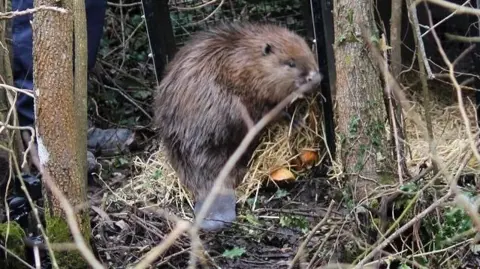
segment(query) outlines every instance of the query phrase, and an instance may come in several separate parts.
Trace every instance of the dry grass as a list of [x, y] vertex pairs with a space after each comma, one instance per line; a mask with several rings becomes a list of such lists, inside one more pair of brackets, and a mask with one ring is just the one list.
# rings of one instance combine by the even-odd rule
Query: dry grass
[[[318, 145], [323, 144], [323, 125], [322, 114], [314, 97], [302, 100], [302, 104], [294, 110], [294, 114], [301, 113], [304, 124], [296, 128], [293, 127], [293, 123], [288, 124], [282, 123], [276, 123], [266, 129], [260, 144], [255, 151], [249, 164], [249, 170], [237, 190], [238, 203], [243, 203], [253, 194], [258, 192], [268, 179], [272, 182], [270, 174], [273, 170], [283, 167], [287, 167], [298, 177], [308, 173], [308, 168], [297, 171], [291, 167], [292, 160], [297, 158], [302, 150], [307, 150], [321, 152], [317, 163], [321, 162], [325, 155], [324, 148]], [[114, 196], [121, 197], [126, 200], [136, 201], [137, 199], [146, 200], [153, 196], [157, 196], [159, 206], [173, 206], [179, 210], [184, 218], [190, 215], [184, 210], [186, 205], [193, 209], [193, 203], [189, 191], [183, 187], [165, 155], [161, 142], [159, 148], [147, 159], [135, 158], [134, 164], [138, 173], [128, 184], [114, 191]]]
[[[457, 103], [445, 106], [440, 98], [433, 98], [431, 113], [432, 119], [433, 135], [437, 143], [436, 148], [438, 154], [441, 159], [446, 162], [456, 159], [461, 155], [465, 153], [463, 149], [470, 144], [468, 139], [463, 120], [460, 114], [459, 108]], [[408, 168], [413, 174], [418, 173], [417, 167], [426, 161], [429, 165], [429, 148], [428, 143], [423, 136], [421, 132], [413, 121], [407, 118], [406, 124], [407, 142], [408, 151], [409, 155], [407, 161]], [[476, 125], [476, 117], [474, 105], [472, 101], [465, 98], [466, 110], [472, 127], [469, 131], [475, 133], [477, 128]], [[479, 167], [477, 163], [473, 161], [474, 157], [472, 161], [468, 163], [465, 169], [464, 173], [472, 173], [479, 174]], [[412, 106], [415, 111], [421, 115], [424, 115], [424, 107], [418, 102], [414, 102]], [[458, 168], [458, 164], [452, 164], [452, 169]], [[447, 87], [444, 91], [450, 91]]]
[[[255, 208], [256, 202], [249, 206], [247, 214], [259, 221], [254, 224], [245, 220], [232, 230], [217, 234], [215, 240], [202, 238], [202, 243], [209, 247], [209, 259], [222, 264], [222, 251], [239, 246], [250, 255], [237, 263], [226, 259], [225, 268], [241, 268], [252, 267], [253, 262], [258, 262], [257, 268], [284, 268], [295, 257], [299, 257], [298, 247], [302, 246], [310, 257], [309, 268], [325, 264], [337, 251], [349, 260], [362, 259], [361, 252], [366, 254], [380, 244], [390, 245], [381, 250], [383, 254], [390, 253], [390, 257], [416, 264], [422, 256], [428, 266], [454, 268], [468, 260], [469, 247], [475, 247], [473, 237], [475, 230], [472, 223], [473, 217], [455, 210], [461, 210], [462, 200], [457, 204], [451, 199], [446, 178], [440, 175], [444, 185], [432, 187], [434, 175], [429, 174], [414, 183], [417, 187], [410, 191], [404, 191], [394, 202], [393, 208], [399, 210], [387, 224], [391, 229], [380, 238], [376, 245], [368, 245], [366, 239], [352, 232], [353, 222], [360, 221], [349, 214], [356, 205], [347, 200], [333, 199], [330, 193], [320, 193], [319, 188], [310, 190], [325, 196], [323, 200], [317, 201], [308, 197], [299, 203], [295, 197], [279, 198], [283, 202], [275, 202]], [[191, 196], [181, 183], [167, 160], [161, 145], [145, 158], [138, 156], [133, 158], [133, 176], [119, 187], [114, 187], [109, 177], [104, 179], [102, 188], [92, 199], [94, 240], [101, 260], [113, 268], [123, 268], [136, 262], [152, 248], [167, 238], [173, 227], [162, 210], [167, 209], [180, 218], [191, 220], [193, 203]], [[97, 97], [96, 116], [104, 122], [104, 113], [115, 110], [122, 117], [129, 114], [128, 122], [137, 127], [149, 120], [143, 119], [142, 124], [138, 123], [138, 107], [146, 107], [151, 87], [147, 82], [152, 80], [151, 60], [145, 56], [146, 38], [143, 22], [139, 18], [138, 1], [133, 8], [118, 15], [118, 10], [110, 9], [107, 15], [108, 40], [113, 43], [105, 46], [99, 62], [111, 86], [105, 88], [101, 82], [97, 82], [103, 90]], [[318, 163], [329, 157], [324, 147], [323, 117], [317, 103], [310, 99], [299, 113], [305, 116], [305, 125], [295, 130], [292, 125], [274, 124], [267, 129], [260, 144], [252, 157], [249, 170], [237, 191], [239, 204], [243, 204], [250, 198], [259, 199], [261, 191], [267, 182], [274, 183], [270, 177], [272, 171], [283, 166], [293, 170], [298, 180], [306, 175], [307, 180], [300, 183], [302, 190], [310, 188], [309, 169], [297, 171], [291, 165], [303, 149], [319, 151]], [[480, 174], [480, 167], [475, 157], [471, 157], [462, 168], [466, 154], [470, 152], [468, 134], [457, 104], [445, 105], [438, 95], [432, 101], [433, 134], [437, 144], [435, 149], [447, 172], [457, 178], [459, 174]], [[415, 122], [407, 114], [406, 121], [407, 164], [412, 176], [418, 175], [420, 166], [425, 162], [430, 165], [429, 146]], [[191, 249], [189, 240], [186, 236], [172, 244], [171, 248], [160, 257], [159, 266], [168, 264], [172, 268], [186, 268], [186, 256]], [[370, 201], [397, 192], [403, 186], [380, 184], [378, 188], [371, 191]], [[466, 110], [473, 129], [468, 132], [477, 132], [474, 104], [465, 97]], [[281, 222], [290, 220], [291, 216], [306, 216], [308, 227], [291, 227]], [[411, 101], [412, 109], [420, 115], [424, 114], [421, 98], [413, 97]], [[117, 111], [118, 107], [125, 108], [125, 100], [111, 97], [113, 87], [122, 93], [123, 98], [131, 96], [127, 109]], [[377, 224], [377, 217], [372, 212], [368, 212], [374, 220], [371, 229], [379, 234], [385, 232]], [[327, 199], [340, 201], [334, 209], [332, 204], [322, 215], [319, 209], [328, 204]], [[462, 183], [461, 191], [473, 193], [471, 187]], [[371, 265], [386, 258], [376, 255]], [[479, 203], [467, 200], [465, 209]], [[451, 86], [437, 90], [444, 93], [451, 91]], [[112, 107], [102, 106], [103, 96]], [[140, 60], [129, 60], [128, 53], [138, 52], [131, 58]], [[400, 239], [395, 242], [389, 241], [392, 236]], [[111, 53], [121, 49], [123, 53]], [[103, 195], [103, 199], [95, 199]]]

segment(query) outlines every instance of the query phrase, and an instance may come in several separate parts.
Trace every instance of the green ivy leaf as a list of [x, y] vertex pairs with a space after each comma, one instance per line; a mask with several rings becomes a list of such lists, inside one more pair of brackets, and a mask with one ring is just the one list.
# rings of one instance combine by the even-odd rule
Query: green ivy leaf
[[233, 249], [229, 250], [225, 250], [222, 255], [224, 257], [232, 259], [236, 258], [241, 256], [246, 252], [244, 248], [234, 247]]

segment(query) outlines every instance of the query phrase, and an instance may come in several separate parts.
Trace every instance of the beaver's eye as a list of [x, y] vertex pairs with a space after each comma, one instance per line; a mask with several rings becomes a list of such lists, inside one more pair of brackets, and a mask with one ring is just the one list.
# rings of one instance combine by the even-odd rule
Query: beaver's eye
[[263, 55], [266, 56], [270, 54], [271, 52], [272, 54], [272, 49], [271, 45], [267, 43], [263, 48]]
[[294, 61], [292, 60], [287, 61], [286, 63], [289, 67], [294, 68], [296, 65]]

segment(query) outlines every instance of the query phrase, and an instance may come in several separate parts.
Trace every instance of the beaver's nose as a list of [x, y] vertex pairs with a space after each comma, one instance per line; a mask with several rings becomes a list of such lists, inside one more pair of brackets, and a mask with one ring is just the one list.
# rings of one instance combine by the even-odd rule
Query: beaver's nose
[[306, 81], [309, 82], [314, 82], [316, 83], [321, 81], [323, 77], [320, 72], [316, 71], [310, 71], [306, 77]]

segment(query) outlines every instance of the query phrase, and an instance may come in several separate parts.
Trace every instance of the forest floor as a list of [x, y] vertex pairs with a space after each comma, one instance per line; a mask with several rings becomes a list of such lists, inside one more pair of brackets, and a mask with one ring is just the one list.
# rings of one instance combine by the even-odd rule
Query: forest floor
[[[150, 105], [155, 81], [152, 59], [148, 57], [149, 50], [145, 27], [138, 4], [122, 8], [110, 3], [107, 13], [106, 29], [96, 68], [90, 78], [91, 86], [89, 90], [89, 116], [97, 127], [107, 128], [120, 127], [132, 129], [137, 133], [136, 149], [118, 156], [98, 158], [102, 165], [102, 170], [89, 188], [94, 243], [99, 259], [111, 268], [125, 268], [137, 262], [150, 250], [163, 241], [174, 228], [174, 223], [169, 219], [173, 215], [188, 220], [192, 219], [191, 201], [176, 184], [161, 182], [168, 177], [173, 178], [171, 171], [161, 169], [158, 140], [151, 124], [152, 109]], [[315, 169], [291, 183], [267, 186], [261, 185], [239, 207], [238, 220], [230, 229], [214, 234], [201, 234], [202, 245], [206, 252], [207, 268], [287, 268], [303, 243], [308, 241], [305, 248], [308, 255], [300, 260], [301, 264], [314, 268], [335, 260], [352, 261], [373, 243], [370, 234], [376, 232], [379, 219], [372, 210], [365, 217], [373, 219], [372, 225], [365, 230], [363, 238], [354, 237], [353, 232], [359, 221], [351, 213], [355, 206], [346, 194], [343, 183], [336, 179], [326, 177], [320, 169]], [[478, 268], [480, 261], [470, 247], [472, 223], [464, 211], [446, 202], [444, 206], [427, 215], [424, 221], [403, 234], [385, 250], [394, 264], [390, 268], [399, 268], [401, 262], [407, 268], [459, 268], [468, 264]], [[396, 202], [394, 215], [398, 217], [405, 210], [400, 226], [406, 223], [444, 194], [443, 190], [427, 189], [420, 195], [416, 196], [433, 176], [425, 176], [402, 186], [386, 184], [373, 191], [378, 199], [401, 188], [403, 196]], [[460, 155], [451, 148], [464, 145], [461, 117], [452, 102], [439, 100], [451, 100], [453, 95], [445, 97], [432, 90], [437, 105], [434, 109], [436, 134], [442, 135], [441, 152], [448, 160]], [[183, 235], [156, 261], [156, 268], [187, 268], [191, 249], [189, 236]], [[410, 146], [415, 147], [407, 162], [413, 177], [421, 173], [429, 146], [419, 139], [415, 127], [410, 127]], [[478, 186], [465, 179], [463, 183], [467, 192], [475, 194]], [[470, 166], [470, 174], [476, 174], [478, 167]], [[474, 117], [473, 110], [468, 107], [469, 118]], [[167, 185], [173, 186], [171, 190], [164, 190]], [[417, 98], [414, 92], [409, 97]], [[381, 268], [387, 268], [385, 261]]]

